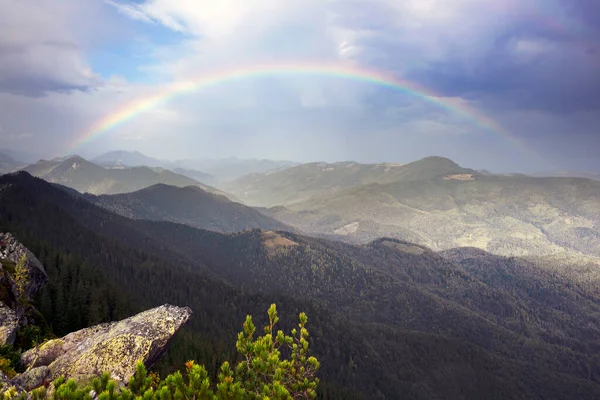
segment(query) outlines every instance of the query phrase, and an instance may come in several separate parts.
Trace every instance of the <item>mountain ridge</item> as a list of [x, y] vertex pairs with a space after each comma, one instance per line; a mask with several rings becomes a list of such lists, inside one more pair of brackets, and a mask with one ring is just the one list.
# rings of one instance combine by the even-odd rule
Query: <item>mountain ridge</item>
[[131, 167], [140, 166], [162, 167], [197, 180], [206, 184], [215, 185], [241, 176], [250, 173], [271, 171], [298, 164], [291, 161], [279, 160], [257, 159], [239, 159], [234, 157], [219, 159], [193, 159], [163, 160], [147, 156], [137, 151], [114, 150], [100, 155], [91, 160], [107, 167], [122, 167], [127, 166]]
[[[600, 209], [600, 183], [586, 178], [541, 178], [522, 175], [503, 175], [485, 174], [461, 167], [447, 159], [429, 158], [388, 170], [374, 165], [344, 164], [320, 166], [321, 170], [330, 170], [318, 176], [314, 174], [314, 165], [303, 166], [310, 171], [306, 175], [300, 167], [291, 168], [273, 175], [249, 176], [243, 179], [255, 182], [231, 191], [241, 199], [260, 204], [264, 213], [312, 235], [325, 236], [354, 243], [366, 243], [384, 235], [428, 246], [436, 250], [442, 250], [454, 247], [475, 246], [501, 255], [536, 256], [560, 255], [566, 252], [575, 256], [600, 257], [600, 221], [596, 210]], [[341, 175], [337, 171], [345, 169], [349, 170]], [[327, 176], [328, 172], [337, 176]]]
[[231, 193], [245, 203], [254, 206], [268, 207], [277, 206], [287, 206], [335, 192], [367, 184], [378, 183], [388, 183], [398, 181], [432, 180], [455, 176], [467, 176], [471, 178], [480, 174], [476, 171], [462, 167], [447, 158], [432, 156], [407, 164], [382, 163], [378, 164], [363, 164], [351, 161], [332, 163], [316, 162], [291, 167], [278, 171], [261, 174], [251, 174], [221, 185], [222, 189]]
[[130, 192], [159, 183], [166, 183], [176, 186], [189, 186], [194, 185], [216, 193], [223, 193], [216, 189], [184, 176], [162, 168], [153, 169], [145, 166], [139, 167], [131, 167], [120, 169], [108, 169], [89, 161], [77, 155], [49, 160], [41, 160], [37, 163], [26, 166], [23, 170], [43, 179], [69, 187], [82, 193], [101, 194], [113, 194]]
[[110, 165], [116, 163], [120, 163], [125, 166], [132, 167], [140, 166], [157, 167], [162, 167], [169, 162], [147, 156], [138, 151], [115, 150], [102, 154], [91, 159], [90, 161], [102, 165]]
[[[128, 219], [109, 212], [25, 173], [0, 176], [0, 230], [9, 229], [30, 242], [34, 237], [83, 257], [92, 265], [103, 265], [100, 271], [125, 289], [130, 281], [143, 286], [130, 294], [144, 297], [143, 305], [188, 298], [191, 306], [203, 319], [190, 320], [190, 332], [205, 332], [218, 327], [207, 322], [210, 315], [228, 315], [223, 304], [256, 304], [257, 298], [239, 298], [242, 292], [282, 299], [282, 294], [302, 303], [311, 317], [315, 346], [319, 358], [329, 369], [323, 371], [339, 383], [349, 382], [379, 398], [423, 398], [423, 387], [427, 387], [425, 397], [462, 398], [468, 392], [475, 396], [503, 393], [502, 397], [525, 399], [532, 393], [543, 393], [545, 398], [594, 398], [600, 394], [600, 365], [583, 351], [581, 340], [593, 349], [592, 333], [578, 330], [583, 320], [597, 320], [599, 301], [590, 302], [578, 295], [582, 287], [565, 285], [548, 274], [522, 281], [535, 283], [509, 297], [493, 280], [481, 281], [465, 268], [421, 247], [423, 254], [398, 249], [385, 243], [388, 239], [370, 246], [354, 246], [279, 231], [272, 233], [255, 230], [226, 235], [172, 223]], [[539, 303], [549, 295], [545, 287], [553, 288], [577, 313], [562, 313], [555, 303]], [[223, 279], [230, 288], [240, 287], [241, 292], [220, 294], [218, 280]], [[513, 268], [506, 271], [516, 278], [531, 271]], [[157, 267], [162, 279], [149, 279], [149, 273]], [[348, 370], [339, 366], [348, 363], [350, 354], [355, 366]], [[323, 315], [333, 304], [336, 317]], [[351, 323], [344, 327], [336, 322], [338, 317]], [[432, 375], [433, 368], [451, 379]], [[107, 255], [105, 249], [119, 245]], [[473, 383], [474, 376], [485, 385]], [[54, 234], [59, 227], [62, 235]]]
[[229, 233], [255, 228], [292, 230], [294, 229], [269, 217], [250, 207], [232, 201], [223, 195], [210, 193], [197, 186], [176, 187], [160, 183], [131, 193], [99, 196], [87, 195], [87, 200], [106, 209], [129, 218], [176, 222], [192, 226], [197, 228]]

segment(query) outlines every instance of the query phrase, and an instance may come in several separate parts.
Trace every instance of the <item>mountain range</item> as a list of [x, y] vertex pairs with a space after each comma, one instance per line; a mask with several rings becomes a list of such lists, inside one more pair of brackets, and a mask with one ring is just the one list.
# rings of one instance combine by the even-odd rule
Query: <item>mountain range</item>
[[179, 187], [190, 186], [197, 186], [207, 191], [215, 193], [222, 193], [216, 189], [201, 183], [195, 180], [162, 168], [152, 168], [145, 166], [140, 167], [106, 168], [88, 161], [78, 156], [70, 156], [70, 157], [54, 159], [49, 161], [45, 160], [26, 166], [23, 170], [37, 177], [72, 188], [82, 193], [101, 194], [113, 194], [130, 192], [161, 183]]
[[210, 193], [196, 186], [176, 187], [163, 184], [158, 184], [132, 193], [99, 196], [89, 195], [85, 196], [89, 201], [106, 209], [129, 218], [177, 222], [198, 228], [231, 233], [256, 228], [268, 230], [294, 230], [287, 226], [270, 217], [264, 215], [257, 210], [239, 203], [233, 202], [223, 195]]
[[189, 306], [195, 311], [188, 327], [183, 330], [157, 369], [165, 373], [193, 358], [206, 365], [213, 379], [222, 361], [233, 359], [231, 338], [245, 314], [257, 315], [274, 301], [285, 314], [309, 313], [313, 349], [322, 363], [319, 399], [446, 399], [495, 398], [594, 399], [600, 394], [600, 182], [582, 178], [532, 177], [521, 174], [497, 174], [465, 168], [443, 157], [430, 157], [408, 164], [312, 163], [247, 175], [220, 185], [226, 193], [160, 167], [101, 166], [76, 156], [35, 163], [21, 171], [0, 176], [0, 232], [10, 232], [44, 263], [50, 280], [35, 302], [54, 333], [59, 335], [166, 303]]
[[284, 223], [311, 234], [332, 237], [355, 243], [365, 243], [384, 236], [415, 242], [437, 250], [468, 246], [476, 247], [498, 254], [510, 256], [600, 256], [600, 182], [582, 178], [537, 178], [524, 175], [495, 175], [461, 167], [450, 160], [437, 157], [430, 157], [405, 165], [365, 165], [354, 163], [320, 164], [308, 164], [273, 173], [249, 175], [221, 187], [248, 204], [265, 207], [261, 210]]
[[131, 151], [118, 150], [116, 151], [112, 151], [100, 155], [91, 159], [90, 161], [99, 165], [110, 167], [122, 166], [129, 167], [143, 166], [152, 167], [163, 167], [168, 162], [147, 156], [137, 151]]
[[111, 168], [120, 167], [131, 167], [144, 166], [165, 168], [199, 181], [203, 183], [213, 185], [237, 178], [250, 173], [261, 173], [284, 168], [299, 164], [289, 161], [282, 161], [261, 159], [240, 159], [236, 158], [216, 159], [187, 159], [171, 161], [153, 158], [136, 151], [131, 152], [129, 151], [118, 150], [109, 152], [93, 158], [91, 161], [100, 165]]
[[[219, 349], [227, 348], [222, 341], [244, 313], [255, 313], [274, 300], [287, 312], [303, 309], [309, 313], [315, 350], [324, 366], [322, 373], [325, 388], [335, 388], [341, 398], [505, 398], [592, 399], [600, 396], [600, 293], [592, 288], [558, 276], [541, 264], [519, 258], [506, 258], [468, 247], [438, 253], [424, 246], [385, 237], [364, 245], [352, 245], [280, 231], [254, 230], [231, 234], [213, 232], [175, 223], [128, 219], [93, 204], [85, 197], [22, 173], [0, 176], [0, 231], [12, 231], [49, 267], [50, 287], [41, 294], [40, 307], [55, 331], [87, 324], [90, 317], [102, 319], [105, 300], [107, 317], [165, 302], [188, 305], [195, 310], [188, 329], [165, 358], [166, 363], [194, 358], [211, 366]], [[112, 294], [92, 301], [102, 288]], [[68, 315], [55, 311], [68, 306]]]
[[299, 163], [285, 160], [251, 159], [242, 159], [231, 157], [223, 159], [203, 159], [199, 160], [187, 159], [174, 161], [174, 164], [179, 168], [197, 170], [214, 176], [218, 185], [225, 182], [253, 173], [266, 173], [272, 171], [282, 170], [292, 166], [299, 165]]

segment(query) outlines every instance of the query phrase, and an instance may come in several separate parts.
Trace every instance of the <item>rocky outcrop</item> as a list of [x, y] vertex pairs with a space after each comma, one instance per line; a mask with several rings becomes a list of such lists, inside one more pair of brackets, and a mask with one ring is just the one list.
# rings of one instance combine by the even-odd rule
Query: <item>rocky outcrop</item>
[[0, 345], [8, 343], [9, 344], [13, 344], [15, 340], [17, 332], [19, 328], [19, 319], [15, 311], [8, 307], [0, 301]]
[[11, 281], [12, 295], [17, 296], [15, 283], [12, 279], [12, 271], [10, 269], [17, 265], [24, 255], [26, 259], [27, 282], [24, 288], [22, 295], [29, 299], [33, 298], [42, 287], [46, 284], [48, 277], [43, 266], [33, 253], [20, 243], [9, 233], [0, 233], [0, 265], [2, 265], [2, 279], [7, 279]]
[[[121, 384], [126, 384], [135, 372], [137, 363], [142, 361], [148, 369], [162, 356], [172, 338], [191, 315], [191, 310], [186, 307], [179, 307], [166, 304], [117, 322], [105, 323], [77, 331], [58, 339], [51, 340], [22, 354], [21, 363], [28, 370], [9, 380], [4, 375], [0, 380], [7, 387], [12, 387], [19, 391], [30, 391], [61, 376], [85, 382], [106, 372], [110, 374], [112, 379]], [[13, 344], [19, 328], [35, 321], [34, 315], [35, 310], [29, 303], [49, 279], [39, 259], [9, 233], [0, 233], [0, 345], [6, 343]], [[20, 268], [19, 263], [25, 260], [24, 268]]]
[[[45, 284], [48, 278], [43, 266], [33, 253], [20, 243], [9, 233], [0, 233], [0, 344], [13, 344], [19, 328], [32, 322], [32, 316], [36, 313], [34, 308], [30, 305], [33, 298]], [[19, 268], [19, 263], [24, 260], [23, 269]]]
[[50, 374], [48, 366], [41, 366], [27, 371], [22, 374], [18, 375], [11, 380], [8, 385], [9, 386], [20, 388], [25, 391], [30, 391], [43, 385], [44, 383], [49, 382], [48, 378]]
[[[80, 381], [86, 381], [105, 372], [110, 373], [111, 378], [125, 385], [135, 372], [136, 364], [141, 361], [149, 368], [161, 357], [171, 339], [192, 314], [188, 307], [179, 307], [166, 304], [144, 312], [118, 322], [106, 323], [74, 332], [59, 339], [52, 340], [23, 354], [21, 360], [22, 364], [30, 369], [25, 375], [35, 370], [35, 376], [19, 376], [27, 382], [39, 383], [62, 376]], [[34, 389], [29, 384], [27, 390]], [[18, 382], [23, 385], [23, 381]]]

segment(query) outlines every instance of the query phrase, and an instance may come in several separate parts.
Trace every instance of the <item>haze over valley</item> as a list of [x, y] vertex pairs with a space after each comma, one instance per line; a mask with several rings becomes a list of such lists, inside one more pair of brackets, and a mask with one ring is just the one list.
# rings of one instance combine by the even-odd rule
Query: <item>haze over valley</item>
[[0, 399], [99, 400], [231, 399], [328, 400], [596, 400], [600, 398], [600, 22], [600, 2], [560, 0], [247, 0], [104, 0], [0, 0], [0, 339]]
[[[193, 282], [195, 274], [241, 290], [236, 304], [244, 311], [249, 293], [286, 298], [323, 311], [314, 311], [327, 327], [327, 340], [319, 333], [314, 344], [330, 364], [345, 363], [345, 356], [332, 348], [354, 352], [368, 334], [385, 338], [367, 359], [362, 351], [350, 357], [362, 377], [352, 385], [363, 393], [377, 393], [376, 397], [395, 398], [399, 390], [407, 397], [420, 397], [413, 385], [425, 385], [434, 392], [500, 393], [501, 397], [518, 398], [520, 391], [505, 388], [506, 383], [546, 386], [548, 399], [557, 393], [595, 397], [600, 391], [593, 378], [600, 368], [593, 355], [600, 346], [597, 316], [600, 308], [599, 182], [584, 178], [541, 178], [522, 175], [497, 175], [465, 168], [444, 157], [429, 157], [406, 164], [313, 163], [281, 167], [227, 181], [218, 190], [158, 166], [100, 166], [75, 155], [64, 159], [38, 162], [0, 178], [0, 217], [2, 228], [30, 238], [30, 244], [59, 235], [55, 245], [85, 260], [87, 265], [108, 265], [86, 243], [111, 239], [105, 246], [122, 246], [179, 265], [181, 277], [169, 284], [170, 290], [190, 290], [177, 285]], [[476, 363], [491, 363], [494, 373], [477, 372], [490, 386], [481, 386], [446, 380], [431, 380], [428, 370], [434, 364], [449, 374], [471, 380]], [[375, 385], [375, 375], [383, 373], [374, 366], [397, 366], [400, 355], [415, 354], [404, 361], [401, 370], [422, 372], [411, 377], [394, 374]], [[337, 319], [356, 321], [352, 340], [339, 336]], [[159, 282], [150, 279], [138, 300], [122, 300], [134, 304], [155, 305], [147, 296]], [[215, 305], [201, 296], [186, 301], [198, 312], [209, 312]], [[348, 380], [355, 372], [341, 370], [327, 375], [334, 383]], [[416, 351], [437, 353], [422, 366]], [[129, 284], [109, 273], [105, 278], [126, 289]], [[192, 332], [205, 332], [207, 320], [196, 321]], [[136, 275], [136, 262], [131, 260], [127, 274]], [[514, 377], [524, 373], [528, 369], [528, 382]], [[140, 163], [151, 159], [136, 153]], [[464, 357], [474, 350], [480, 355]], [[73, 299], [73, 307], [84, 306]], [[220, 284], [210, 283], [218, 292]], [[209, 339], [207, 346], [218, 346]], [[450, 347], [453, 357], [446, 359]]]

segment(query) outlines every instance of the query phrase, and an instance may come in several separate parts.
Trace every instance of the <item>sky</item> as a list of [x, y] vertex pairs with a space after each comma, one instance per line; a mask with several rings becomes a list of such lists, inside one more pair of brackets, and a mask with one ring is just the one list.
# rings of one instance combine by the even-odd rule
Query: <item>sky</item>
[[[90, 157], [115, 149], [134, 150], [165, 159], [238, 157], [312, 161], [407, 162], [431, 155], [447, 156], [464, 166], [499, 171], [579, 170], [600, 172], [600, 0], [106, 0], [0, 0], [0, 147], [52, 157], [75, 153]], [[322, 65], [338, 71], [351, 70], [404, 83], [409, 91], [337, 74], [319, 73]], [[231, 71], [262, 71], [204, 85], [180, 93], [173, 89], [183, 82], [199, 82]], [[313, 73], [302, 72], [305, 65], [313, 65]]]

